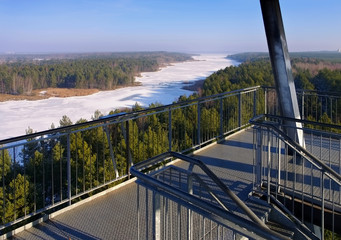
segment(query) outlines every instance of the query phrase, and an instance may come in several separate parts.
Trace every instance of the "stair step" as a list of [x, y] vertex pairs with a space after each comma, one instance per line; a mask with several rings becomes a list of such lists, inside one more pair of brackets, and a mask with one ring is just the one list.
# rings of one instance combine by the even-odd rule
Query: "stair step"
[[294, 232], [289, 229], [286, 229], [288, 228], [278, 223], [272, 221], [268, 221], [266, 224], [270, 229], [278, 233], [291, 239], [294, 237]]

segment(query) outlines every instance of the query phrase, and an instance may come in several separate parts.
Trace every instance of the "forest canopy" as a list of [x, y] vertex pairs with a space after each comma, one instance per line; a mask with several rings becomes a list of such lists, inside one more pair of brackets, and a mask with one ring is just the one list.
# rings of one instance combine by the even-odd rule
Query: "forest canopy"
[[160, 67], [173, 62], [179, 62], [193, 60], [189, 54], [161, 52], [140, 52], [138, 53], [114, 53], [92, 54], [77, 54], [43, 55], [28, 55], [0, 56], [0, 94], [24, 94], [29, 95], [34, 89], [50, 88], [80, 88], [85, 89], [94, 88], [102, 90], [107, 90], [114, 89], [119, 86], [130, 85], [134, 85], [136, 76], [143, 72], [157, 71]]

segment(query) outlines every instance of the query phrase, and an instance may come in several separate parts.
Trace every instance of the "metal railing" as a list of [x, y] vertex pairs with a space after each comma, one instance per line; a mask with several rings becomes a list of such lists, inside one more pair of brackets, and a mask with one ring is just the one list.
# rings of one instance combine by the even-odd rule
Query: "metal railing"
[[189, 152], [215, 141], [229, 133], [239, 130], [249, 124], [248, 119], [264, 112], [264, 94], [261, 87], [253, 87], [164, 106], [152, 106], [152, 108], [107, 116], [90, 122], [83, 122], [73, 125], [17, 137], [0, 141], [0, 220], [2, 233], [41, 216], [70, 205], [95, 193], [106, 189], [120, 182], [129, 177], [129, 166], [167, 151]]
[[[267, 88], [253, 87], [163, 106], [152, 106], [148, 109], [134, 108], [132, 112], [122, 113], [107, 116], [96, 120], [8, 139], [0, 140], [0, 227], [2, 234], [21, 224], [32, 221], [36, 218], [67, 206], [121, 182], [129, 177], [129, 167], [133, 164], [165, 152], [173, 151], [181, 153], [187, 153], [218, 140], [230, 133], [237, 131], [250, 124], [248, 120], [260, 114], [271, 113], [270, 109], [277, 109], [272, 99], [275, 95]], [[332, 101], [332, 108], [322, 107], [318, 109], [331, 109], [332, 119], [340, 120], [340, 103]], [[310, 111], [305, 110], [305, 117]], [[307, 94], [304, 94], [306, 103]]]
[[[244, 236], [253, 239], [286, 239], [283, 236], [269, 229], [262, 220], [261, 220], [201, 161], [175, 152], [168, 152], [136, 164], [131, 169], [131, 173], [138, 178], [137, 200], [138, 224], [138, 239], [203, 239], [207, 237], [218, 239], [232, 239], [235, 235]], [[221, 199], [220, 195], [227, 197], [245, 213], [248, 219], [243, 218], [234, 213], [227, 205], [225, 199]], [[171, 159], [176, 159], [190, 164], [189, 170], [172, 165], [164, 168], [163, 164]], [[145, 226], [149, 219], [153, 219], [151, 227]], [[155, 171], [155, 166], [163, 166], [161, 169]], [[144, 187], [146, 190], [140, 190], [140, 186]], [[153, 168], [153, 173], [147, 170]], [[182, 165], [178, 161], [176, 165]], [[207, 179], [203, 179], [206, 175]]]
[[[341, 126], [337, 125], [326, 124], [309, 121], [284, 118], [276, 116], [264, 115], [250, 121], [255, 126], [254, 131], [254, 140], [256, 167], [255, 182], [255, 189], [263, 191], [267, 196], [269, 201], [273, 198], [279, 201], [291, 211], [303, 223], [321, 226], [322, 230], [322, 239], [326, 228], [332, 232], [333, 238], [335, 233], [340, 233], [340, 229], [337, 227], [341, 219]], [[297, 144], [295, 140], [289, 138], [282, 130], [289, 127], [282, 124], [289, 121], [299, 121], [305, 126], [299, 130], [304, 132], [305, 144], [305, 148]]]
[[[300, 89], [296, 91], [297, 95], [298, 103], [300, 111], [301, 119], [326, 123], [341, 124], [341, 98], [340, 93], [330, 92], [325, 92], [310, 90], [304, 90]], [[275, 88], [269, 87], [264, 87], [265, 97], [265, 114], [278, 115], [279, 117], [280, 112], [277, 95]]]

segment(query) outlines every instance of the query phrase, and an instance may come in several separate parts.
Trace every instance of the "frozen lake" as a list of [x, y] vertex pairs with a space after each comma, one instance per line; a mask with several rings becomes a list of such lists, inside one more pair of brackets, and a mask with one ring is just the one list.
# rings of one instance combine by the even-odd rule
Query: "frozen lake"
[[74, 123], [81, 118], [90, 120], [96, 110], [100, 110], [103, 114], [107, 114], [112, 110], [124, 107], [130, 107], [137, 103], [144, 106], [157, 102], [164, 104], [169, 104], [176, 100], [182, 95], [189, 95], [193, 92], [182, 89], [184, 82], [188, 83], [203, 79], [218, 70], [237, 63], [226, 58], [226, 54], [221, 54], [207, 55], [194, 56], [195, 61], [180, 63], [176, 63], [171, 66], [166, 67], [157, 72], [152, 72], [142, 73], [142, 77], [137, 77], [136, 81], [141, 82], [142, 86], [124, 88], [111, 91], [103, 91], [92, 95], [76, 97], [62, 98], [51, 98], [43, 100], [31, 101], [9, 101], [0, 103], [0, 140], [25, 134], [25, 130], [29, 127], [36, 131], [48, 130], [53, 122], [57, 128], [59, 125], [59, 121], [63, 115], [67, 115]]

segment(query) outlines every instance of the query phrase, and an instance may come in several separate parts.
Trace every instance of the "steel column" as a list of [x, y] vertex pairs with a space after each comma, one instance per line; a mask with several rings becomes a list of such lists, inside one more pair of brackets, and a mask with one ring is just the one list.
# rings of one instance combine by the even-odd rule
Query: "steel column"
[[[276, 89], [278, 95], [281, 114], [285, 117], [300, 119], [300, 115], [294, 82], [292, 72], [285, 33], [280, 9], [279, 0], [260, 0], [264, 24], [268, 45], [269, 53], [275, 79]], [[298, 143], [302, 146], [304, 146], [303, 135], [302, 131], [289, 128], [287, 128], [287, 133], [293, 140], [298, 139]], [[288, 122], [284, 124], [296, 127], [301, 127], [300, 123]]]

